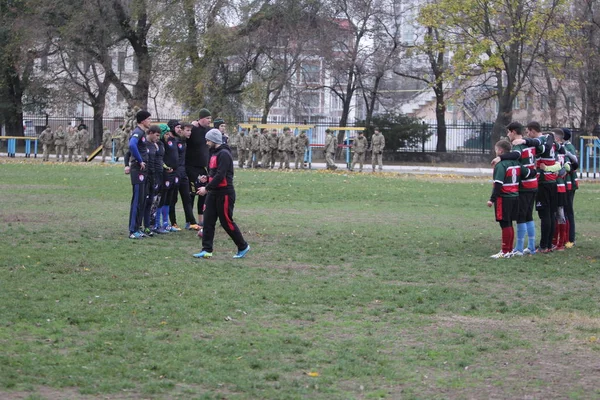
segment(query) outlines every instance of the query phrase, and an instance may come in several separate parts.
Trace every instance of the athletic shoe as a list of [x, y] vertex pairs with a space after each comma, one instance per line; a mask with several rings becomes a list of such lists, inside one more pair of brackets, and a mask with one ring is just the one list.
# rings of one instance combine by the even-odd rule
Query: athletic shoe
[[212, 252], [208, 252], [203, 250], [199, 253], [193, 254], [193, 257], [196, 258], [211, 258], [212, 256]]
[[553, 246], [553, 251], [563, 251], [565, 250], [565, 246], [555, 246], [554, 248]]
[[170, 230], [166, 230], [168, 229], [165, 227], [160, 227], [162, 228], [158, 228], [155, 232], [159, 234], [166, 234], [170, 233]]
[[173, 224], [171, 227], [171, 231], [173, 232], [177, 232], [182, 230], [183, 229], [179, 228], [177, 224]]
[[569, 249], [574, 247], [575, 243], [573, 242], [568, 242], [565, 244], [565, 248]]
[[235, 259], [237, 259], [245, 257], [245, 256], [250, 250], [250, 245], [247, 245], [246, 249], [239, 251], [232, 257]]
[[143, 239], [143, 238], [140, 234], [139, 232], [134, 232], [129, 235], [129, 239]]
[[523, 256], [524, 254], [524, 252], [519, 251], [515, 249], [513, 249], [511, 253], [511, 256]]
[[196, 224], [194, 224], [186, 223], [185, 229], [188, 230], [195, 230], [197, 231], [201, 229], [200, 225]]
[[492, 258], [496, 259], [505, 258], [510, 258], [512, 255], [513, 254], [509, 252], [505, 253], [501, 251], [500, 252], [495, 254], [489, 257]]
[[536, 253], [536, 251], [534, 250], [528, 249], [530, 248], [525, 248], [523, 251], [523, 255], [535, 255]]
[[547, 254], [552, 252], [552, 249], [546, 248], [540, 248], [539, 247], [538, 252], [543, 254]]
[[138, 234], [143, 238], [149, 237], [144, 233], [144, 232], [140, 230], [141, 231], [137, 231]]
[[149, 228], [145, 228], [143, 232], [145, 235], [149, 237], [153, 237], [154, 235], [153, 231]]

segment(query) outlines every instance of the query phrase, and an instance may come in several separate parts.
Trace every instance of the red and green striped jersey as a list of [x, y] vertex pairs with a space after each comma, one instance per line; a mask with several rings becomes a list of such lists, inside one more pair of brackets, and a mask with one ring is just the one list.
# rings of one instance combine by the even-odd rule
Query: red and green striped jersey
[[520, 191], [537, 191], [538, 185], [538, 179], [536, 171], [536, 164], [535, 160], [536, 152], [536, 147], [523, 144], [521, 145], [516, 145], [512, 147], [512, 151], [517, 151], [520, 155], [519, 163], [525, 168], [523, 168], [519, 190]]
[[521, 175], [521, 166], [518, 160], [504, 160], [495, 165], [493, 176], [494, 184], [501, 184], [502, 186], [500, 192], [496, 194], [501, 197], [518, 197], [520, 177]]
[[557, 172], [550, 172], [541, 170], [539, 166], [542, 162], [547, 166], [553, 166], [556, 162], [556, 145], [547, 146], [546, 143], [548, 139], [548, 135], [543, 135], [536, 139], [540, 141], [543, 151], [537, 154], [536, 159], [536, 165], [538, 170], [539, 178], [539, 183], [552, 183], [556, 182], [557, 176]]
[[[567, 190], [569, 191], [573, 190], [577, 190], [579, 186], [578, 174], [576, 170], [572, 168], [570, 172], [567, 175]], [[576, 156], [576, 150], [574, 145], [570, 141], [566, 141], [563, 145], [565, 147], [566, 151]]]

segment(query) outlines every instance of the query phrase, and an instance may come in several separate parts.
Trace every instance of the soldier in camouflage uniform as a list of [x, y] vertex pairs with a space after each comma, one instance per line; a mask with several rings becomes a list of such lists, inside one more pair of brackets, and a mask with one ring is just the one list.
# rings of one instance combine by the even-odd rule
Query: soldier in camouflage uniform
[[278, 131], [274, 128], [269, 136], [268, 134], [268, 147], [267, 162], [267, 166], [272, 169], [275, 167], [276, 160], [277, 158], [279, 138], [278, 135]]
[[86, 161], [87, 157], [87, 150], [89, 146], [89, 136], [85, 125], [80, 125], [78, 130], [76, 134], [77, 138], [77, 153], [81, 160], [82, 161]]
[[295, 158], [295, 168], [298, 169], [299, 164], [301, 169], [304, 169], [304, 162], [305, 154], [308, 149], [309, 141], [305, 130], [302, 130], [300, 134], [296, 137], [294, 142]]
[[64, 130], [62, 125], [58, 127], [58, 128], [54, 134], [56, 156], [56, 160], [59, 161], [59, 159], [62, 155], [62, 162], [65, 162], [66, 144], [66, 134]]
[[288, 127], [284, 127], [283, 132], [283, 136], [279, 139], [281, 154], [281, 160], [279, 168], [282, 169], [282, 168], [289, 169], [290, 167], [289, 163], [290, 155], [293, 155], [294, 145], [294, 138], [292, 135], [291, 129]]
[[263, 128], [259, 137], [259, 148], [261, 156], [261, 167], [266, 168], [268, 168], [269, 142], [268, 136], [268, 130], [265, 128]]
[[123, 155], [119, 154], [121, 153], [121, 138], [122, 130], [121, 132], [122, 127], [120, 126], [113, 132], [112, 136], [112, 140], [114, 145], [114, 153], [115, 161], [118, 161], [119, 157]]
[[360, 131], [358, 137], [353, 141], [352, 148], [354, 152], [352, 163], [350, 170], [353, 171], [356, 164], [359, 163], [360, 168], [358, 172], [363, 172], [363, 166], [365, 158], [365, 154], [368, 146], [368, 141], [364, 135], [364, 131]]
[[257, 168], [259, 162], [260, 152], [260, 140], [261, 136], [258, 131], [258, 129], [254, 129], [250, 138], [250, 159], [248, 160], [248, 164], [250, 168]]
[[43, 148], [43, 154], [42, 161], [49, 161], [49, 151], [54, 142], [53, 135], [50, 126], [47, 126], [45, 130], [41, 133], [38, 139], [42, 144]]
[[73, 162], [73, 156], [75, 153], [75, 161], [78, 161], [78, 157], [76, 152], [77, 150], [77, 142], [78, 136], [76, 131], [74, 127], [70, 126], [67, 129], [66, 141], [66, 145], [68, 154], [68, 162]]
[[110, 131], [107, 127], [105, 127], [103, 132], [102, 141], [102, 158], [101, 162], [104, 163], [106, 158], [106, 156], [108, 156], [112, 158], [112, 135]]
[[120, 151], [123, 157], [125, 157], [125, 156], [129, 150], [129, 143], [131, 132], [130, 128], [125, 127], [120, 133], [121, 135], [121, 142]]
[[238, 155], [238, 164], [239, 168], [243, 168], [245, 162], [249, 152], [250, 144], [250, 137], [246, 135], [246, 130], [242, 129], [237, 137], [238, 137], [237, 141]]
[[373, 173], [375, 170], [377, 164], [380, 172], [382, 170], [382, 158], [383, 150], [385, 147], [385, 139], [381, 132], [376, 128], [373, 135], [371, 141], [372, 159], [372, 163]]
[[337, 148], [337, 139], [335, 136], [334, 132], [329, 129], [326, 129], [326, 136], [324, 150], [327, 168], [333, 170], [338, 169], [334, 162], [335, 152]]

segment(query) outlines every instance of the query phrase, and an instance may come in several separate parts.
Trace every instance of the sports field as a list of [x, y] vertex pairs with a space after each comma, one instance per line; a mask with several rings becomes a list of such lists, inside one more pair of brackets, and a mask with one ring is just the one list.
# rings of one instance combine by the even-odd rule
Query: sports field
[[[0, 399], [302, 399], [596, 399], [600, 398], [600, 184], [584, 182], [576, 195], [577, 247], [559, 253], [495, 260], [488, 257], [500, 250], [500, 229], [486, 205], [491, 189], [490, 178], [477, 178], [311, 172], [236, 171], [237, 204], [234, 215], [252, 249], [246, 259], [234, 260], [235, 246], [218, 226], [213, 259], [200, 261], [190, 256], [201, 248], [195, 232], [185, 231], [137, 241], [126, 238], [131, 185], [119, 166], [4, 161], [0, 161]], [[179, 224], [185, 221], [178, 203]]]

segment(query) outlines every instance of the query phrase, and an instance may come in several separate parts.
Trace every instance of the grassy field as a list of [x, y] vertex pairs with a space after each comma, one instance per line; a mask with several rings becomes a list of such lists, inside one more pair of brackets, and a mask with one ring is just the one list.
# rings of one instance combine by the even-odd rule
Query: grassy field
[[185, 231], [137, 241], [127, 239], [127, 220], [131, 186], [119, 166], [46, 164], [2, 161], [0, 169], [0, 399], [450, 399], [524, 398], [531, 399], [600, 399], [600, 293], [599, 289], [600, 185], [586, 182], [576, 196], [577, 246], [565, 252], [515, 259], [493, 260], [488, 257], [500, 249], [500, 230], [486, 204], [492, 186], [488, 178], [383, 175], [310, 172], [237, 171], [236, 219], [252, 249], [246, 259], [232, 260], [235, 247], [219, 226], [212, 260], [196, 260], [190, 256], [201, 248], [194, 232]]

